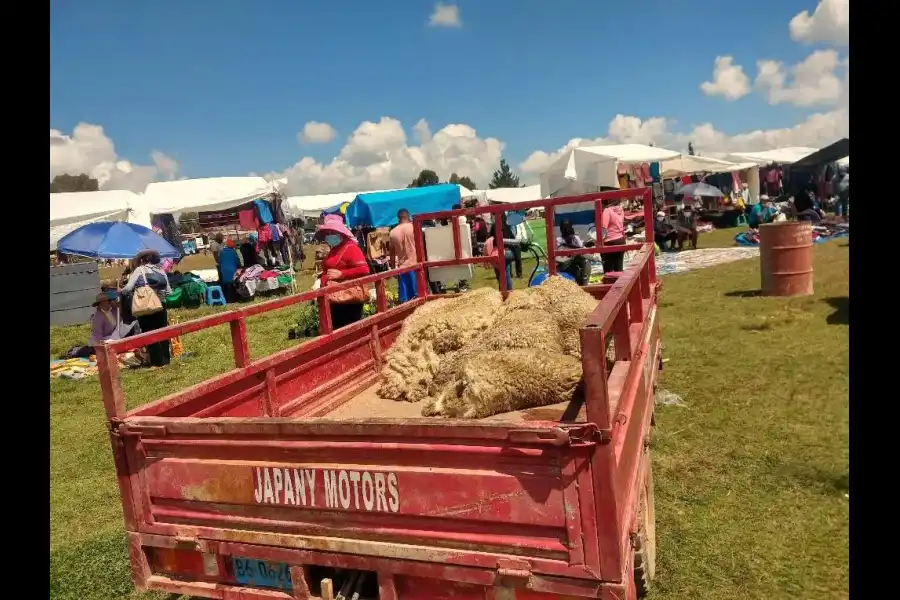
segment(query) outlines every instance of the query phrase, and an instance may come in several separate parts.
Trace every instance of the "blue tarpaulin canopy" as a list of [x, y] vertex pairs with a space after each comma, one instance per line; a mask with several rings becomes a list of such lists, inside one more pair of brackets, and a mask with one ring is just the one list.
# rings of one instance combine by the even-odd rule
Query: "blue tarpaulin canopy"
[[183, 254], [163, 238], [150, 229], [134, 223], [118, 222], [96, 222], [81, 226], [58, 240], [57, 249], [61, 253], [93, 258], [112, 259], [123, 258], [131, 259], [140, 251], [150, 249], [158, 251], [162, 258], [178, 258]]
[[455, 184], [439, 184], [437, 185], [392, 191], [358, 194], [346, 210], [346, 223], [351, 227], [366, 225], [374, 227], [385, 227], [397, 224], [397, 211], [405, 207], [413, 215], [453, 209], [453, 205], [462, 203], [459, 186]]

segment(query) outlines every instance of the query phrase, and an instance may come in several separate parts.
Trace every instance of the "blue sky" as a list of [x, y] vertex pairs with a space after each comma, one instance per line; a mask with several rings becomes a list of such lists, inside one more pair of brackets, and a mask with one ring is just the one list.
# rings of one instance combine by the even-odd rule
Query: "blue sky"
[[[554, 151], [573, 137], [601, 137], [615, 114], [669, 118], [680, 132], [707, 121], [729, 136], [751, 130], [790, 127], [820, 107], [771, 106], [761, 94], [749, 94], [733, 103], [701, 93], [699, 85], [711, 77], [715, 56], [728, 54], [754, 78], [756, 61], [767, 57], [795, 65], [813, 49], [791, 40], [787, 24], [799, 11], [816, 9], [816, 0], [759, 0], [752, 5], [734, 0], [636, 0], [627, 4], [582, 0], [458, 0], [459, 28], [428, 27], [435, 3], [427, 0], [364, 1], [242, 0], [51, 0], [51, 127], [69, 135], [79, 121], [103, 126], [119, 157], [146, 163], [153, 149], [177, 159], [184, 176], [240, 175], [286, 169], [304, 155], [329, 163], [359, 123], [387, 116], [399, 119], [407, 131], [422, 117], [436, 130], [450, 123], [467, 123], [481, 136], [501, 139], [510, 163], [519, 164], [534, 150]], [[309, 120], [331, 123], [339, 134], [330, 144], [300, 145], [297, 134]]]

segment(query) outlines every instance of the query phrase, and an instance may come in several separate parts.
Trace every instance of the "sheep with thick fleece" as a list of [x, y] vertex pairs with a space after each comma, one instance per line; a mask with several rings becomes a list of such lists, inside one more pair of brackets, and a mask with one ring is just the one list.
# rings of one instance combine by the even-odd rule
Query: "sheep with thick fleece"
[[[532, 349], [558, 353], [564, 352], [559, 328], [554, 317], [545, 311], [520, 309], [522, 310], [507, 311], [496, 321], [491, 331], [480, 337], [472, 340], [458, 351], [446, 354], [441, 359], [440, 364], [429, 386], [429, 395], [435, 399], [445, 386], [459, 377], [461, 367], [468, 358], [477, 353], [491, 350]], [[441, 413], [439, 409], [426, 407], [423, 412], [428, 416]]]
[[460, 368], [459, 378], [445, 386], [438, 397], [426, 407], [428, 415], [440, 415], [452, 418], [478, 419], [501, 413], [520, 410], [572, 400], [578, 391], [582, 375], [581, 360], [568, 355], [536, 349], [517, 349], [510, 350], [491, 350], [473, 354], [465, 359]]
[[427, 399], [422, 415], [464, 418], [481, 418], [495, 414], [566, 401], [576, 393], [581, 376], [579, 329], [599, 302], [572, 282], [561, 277], [551, 277], [538, 287], [512, 291], [504, 304], [495, 289], [480, 289], [453, 299], [433, 301], [416, 310], [405, 322], [400, 335], [386, 357], [379, 394], [383, 398], [412, 401]]
[[546, 303], [547, 309], [555, 318], [561, 331], [564, 352], [570, 356], [581, 357], [579, 329], [583, 326], [587, 318], [598, 306], [599, 301], [579, 287], [574, 281], [558, 276], [551, 276], [542, 285], [528, 289], [538, 298], [529, 302], [538, 304], [542, 302]]
[[385, 356], [385, 361], [381, 374], [381, 385], [377, 393], [382, 398], [415, 402], [424, 398], [427, 394], [429, 385], [440, 365], [442, 356], [459, 350], [470, 340], [479, 336], [489, 329], [500, 315], [503, 304], [502, 297], [498, 291], [488, 288], [481, 288], [454, 298], [431, 301], [416, 309], [405, 321], [400, 335]]
[[443, 357], [429, 387], [429, 398], [422, 411], [423, 416], [441, 416], [461, 418], [481, 418], [502, 412], [520, 410], [569, 400], [575, 394], [581, 375], [579, 328], [599, 303], [572, 281], [552, 276], [543, 286], [511, 292], [503, 308], [503, 314], [496, 322], [490, 335], [475, 339], [458, 351]]

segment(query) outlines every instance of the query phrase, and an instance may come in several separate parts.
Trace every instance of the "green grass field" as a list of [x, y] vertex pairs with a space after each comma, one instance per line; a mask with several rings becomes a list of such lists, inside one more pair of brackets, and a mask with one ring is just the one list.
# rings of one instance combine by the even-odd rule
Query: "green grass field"
[[[835, 599], [848, 597], [849, 367], [849, 240], [843, 239], [816, 247], [816, 294], [810, 298], [780, 299], [754, 296], [759, 284], [758, 260], [742, 261], [664, 278], [661, 313], [666, 362], [660, 386], [682, 396], [686, 405], [659, 408], [653, 445], [658, 543], [657, 585], [653, 598], [677, 600], [727, 600], [791, 598]], [[133, 597], [118, 495], [97, 378], [80, 381], [51, 380], [50, 440], [50, 597], [61, 600], [95, 600]], [[146, 402], [228, 369], [232, 362], [228, 328], [221, 327], [183, 338], [189, 355], [165, 369], [125, 372], [123, 381], [130, 406]], [[286, 338], [294, 308], [248, 320], [251, 353], [257, 358], [296, 343]], [[51, 355], [87, 339], [87, 327], [50, 328]], [[701, 246], [730, 246], [733, 232], [722, 230], [701, 236]], [[183, 320], [221, 309], [175, 310], [171, 314]], [[475, 286], [494, 282], [493, 273], [479, 268]]]

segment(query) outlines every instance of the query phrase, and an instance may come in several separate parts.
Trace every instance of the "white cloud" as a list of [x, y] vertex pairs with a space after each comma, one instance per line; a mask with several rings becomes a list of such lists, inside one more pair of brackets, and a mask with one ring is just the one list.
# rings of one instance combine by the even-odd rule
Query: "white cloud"
[[327, 143], [332, 141], [336, 136], [337, 132], [330, 124], [322, 122], [312, 121], [308, 121], [304, 126], [302, 131], [298, 135], [298, 140], [304, 143]]
[[742, 66], [733, 64], [733, 56], [717, 56], [715, 62], [712, 81], [703, 82], [700, 87], [704, 94], [711, 96], [721, 95], [727, 100], [736, 100], [748, 94], [750, 90], [749, 77], [745, 74]]
[[[423, 169], [433, 169], [445, 181], [453, 172], [470, 177], [480, 186], [485, 187], [504, 153], [505, 145], [499, 139], [479, 136], [475, 129], [465, 124], [449, 124], [434, 132], [424, 118], [411, 126], [411, 136], [398, 120], [384, 116], [376, 122], [364, 122], [357, 127], [334, 159], [324, 162], [306, 156], [283, 171], [267, 173], [266, 178], [288, 177], [288, 195], [383, 189], [404, 187]], [[812, 115], [794, 127], [768, 130], [751, 130], [734, 136], [718, 130], [710, 123], [699, 123], [688, 129], [679, 129], [673, 120], [662, 117], [642, 119], [636, 116], [616, 115], [599, 137], [574, 138], [556, 151], [535, 151], [517, 166], [524, 182], [534, 182], [539, 173], [565, 151], [576, 146], [624, 143], [652, 143], [659, 147], [685, 151], [689, 140], [699, 154], [710, 155], [718, 152], [761, 150], [789, 146], [821, 147], [849, 134], [848, 98], [837, 109]], [[135, 165], [117, 156], [112, 142], [98, 125], [79, 124], [70, 137], [51, 129], [50, 177], [63, 173], [87, 173], [100, 181], [102, 189], [129, 189], [141, 192], [150, 181], [175, 178], [179, 165], [160, 151], [152, 153], [152, 165]]]
[[849, 0], [821, 0], [811, 16], [807, 10], [799, 13], [791, 20], [789, 26], [791, 38], [799, 42], [810, 44], [819, 42], [839, 46], [849, 46]]
[[484, 187], [499, 163], [504, 145], [496, 138], [480, 138], [474, 128], [464, 124], [450, 124], [433, 133], [424, 118], [413, 126], [414, 140], [411, 144], [400, 121], [383, 116], [378, 122], [366, 121], [359, 125], [335, 158], [328, 162], [321, 162], [306, 156], [284, 171], [266, 174], [267, 178], [288, 177], [287, 194], [307, 194], [394, 188], [406, 186], [422, 169], [432, 169], [444, 180], [453, 172], [470, 177]]
[[452, 4], [446, 4], [439, 2], [434, 5], [433, 11], [429, 18], [429, 26], [436, 27], [444, 27], [448, 28], [461, 27], [462, 23], [459, 16], [459, 11], [457, 6]]
[[[804, 60], [794, 66], [786, 66], [783, 62], [770, 59], [758, 60], [755, 88], [764, 95], [769, 104], [790, 104], [801, 107], [824, 106], [836, 106], [847, 107], [849, 103], [849, 57], [842, 58], [836, 48], [815, 50]], [[797, 14], [788, 24], [792, 39], [806, 44], [823, 43], [834, 46], [849, 46], [849, 0], [821, 0], [813, 12], [805, 11]], [[749, 93], [749, 81], [741, 66], [734, 64], [731, 56], [717, 56], [712, 80], [701, 84], [702, 91], [708, 95], [720, 95], [731, 101]]]
[[141, 193], [149, 183], [162, 179], [174, 179], [178, 171], [178, 164], [174, 159], [159, 151], [151, 152], [152, 165], [136, 165], [117, 156], [113, 142], [106, 135], [102, 126], [83, 123], [78, 123], [70, 136], [58, 130], [50, 129], [50, 180], [61, 174], [87, 174], [97, 179], [101, 189], [126, 189]]
[[845, 93], [844, 82], [837, 71], [842, 68], [846, 70], [846, 80], [849, 93], [849, 60], [841, 62], [837, 50], [819, 50], [814, 52], [803, 61], [788, 69], [781, 62], [770, 60], [762, 60], [757, 62], [758, 70], [755, 85], [766, 94], [769, 104], [789, 103], [798, 106], [805, 106], [837, 104]]
[[849, 113], [846, 106], [829, 112], [813, 114], [802, 122], [790, 128], [750, 131], [732, 136], [718, 130], [710, 123], [697, 124], [687, 131], [675, 131], [673, 121], [659, 117], [644, 120], [633, 116], [618, 115], [609, 122], [606, 135], [594, 138], [574, 138], [554, 152], [537, 151], [528, 156], [519, 166], [526, 178], [532, 180], [563, 154], [574, 147], [596, 145], [628, 143], [652, 143], [656, 146], [674, 150], [685, 151], [689, 141], [699, 154], [711, 154], [738, 151], [754, 151], [790, 146], [822, 147], [842, 137], [849, 135]]

